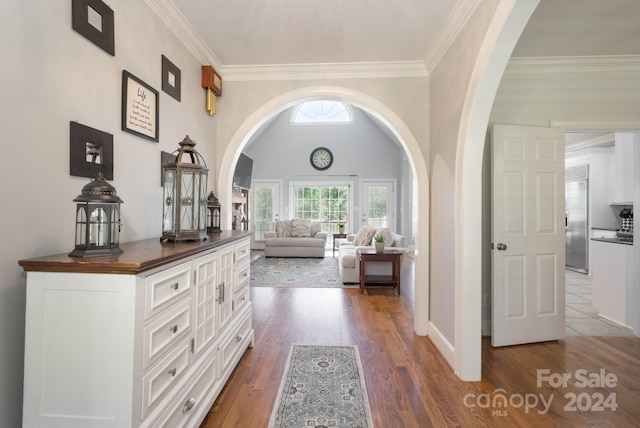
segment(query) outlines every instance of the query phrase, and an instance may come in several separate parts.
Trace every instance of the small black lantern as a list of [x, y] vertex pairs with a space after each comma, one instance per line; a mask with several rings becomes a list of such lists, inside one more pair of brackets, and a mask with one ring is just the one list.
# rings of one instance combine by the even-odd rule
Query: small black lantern
[[194, 148], [196, 143], [187, 136], [179, 143], [180, 148], [173, 152], [172, 161], [166, 163], [161, 167], [164, 180], [164, 186], [163, 231], [161, 240], [177, 241], [188, 240], [203, 240], [207, 239], [206, 219], [207, 215], [207, 181], [208, 169], [203, 158]]
[[221, 205], [219, 200], [212, 191], [211, 191], [207, 199], [207, 231], [208, 233], [221, 231], [220, 225], [221, 217]]
[[120, 216], [120, 204], [124, 202], [118, 197], [116, 189], [105, 180], [101, 172], [93, 177], [91, 182], [83, 187], [81, 193], [72, 201], [77, 202], [76, 217], [75, 249], [68, 255], [74, 257], [83, 257], [122, 254], [123, 250], [119, 248]]

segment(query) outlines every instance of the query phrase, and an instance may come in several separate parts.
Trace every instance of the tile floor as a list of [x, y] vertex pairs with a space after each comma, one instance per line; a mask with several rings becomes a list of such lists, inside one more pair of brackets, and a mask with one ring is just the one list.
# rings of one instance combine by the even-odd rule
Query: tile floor
[[590, 276], [578, 273], [570, 270], [566, 270], [566, 336], [633, 336], [632, 330], [621, 326], [613, 322], [597, 316], [597, 309], [592, 304], [592, 280]]

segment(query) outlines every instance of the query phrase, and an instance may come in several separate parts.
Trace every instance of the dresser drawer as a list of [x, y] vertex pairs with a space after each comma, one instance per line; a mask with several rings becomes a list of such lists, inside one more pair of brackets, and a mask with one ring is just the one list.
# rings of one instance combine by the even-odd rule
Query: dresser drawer
[[170, 305], [189, 293], [191, 288], [191, 282], [192, 272], [190, 263], [185, 263], [163, 271], [156, 273], [145, 278], [145, 319], [148, 319]]
[[250, 287], [246, 286], [234, 295], [234, 311], [236, 312], [243, 308], [250, 300]]
[[250, 281], [250, 265], [247, 263], [237, 268], [236, 273], [236, 278], [234, 290], [235, 291], [239, 290], [248, 285]]
[[192, 418], [199, 414], [207, 413], [209, 408], [203, 409], [206, 404], [207, 394], [211, 391], [218, 377], [217, 370], [218, 355], [216, 351], [210, 356], [206, 357], [206, 363], [202, 368], [198, 370], [185, 393], [179, 394], [179, 400], [174, 402], [173, 409], [166, 420], [162, 421], [162, 426], [174, 428], [183, 427], [188, 422], [193, 422]]
[[222, 372], [226, 369], [237, 351], [244, 346], [246, 346], [246, 341], [244, 341], [251, 332], [251, 317], [249, 316], [222, 345], [221, 352]]
[[188, 368], [190, 348], [189, 344], [190, 340], [187, 338], [172, 350], [167, 356], [162, 359], [145, 374], [142, 379], [142, 418], [146, 417], [148, 413], [152, 411], [159, 401], [167, 394], [180, 378], [183, 373]]
[[174, 346], [187, 334], [191, 333], [191, 299], [185, 298], [175, 305], [169, 308], [165, 311], [155, 320], [143, 328], [143, 370], [147, 369], [161, 356]]
[[236, 245], [235, 254], [235, 260], [236, 264], [244, 263], [244, 262], [248, 263], [250, 258], [250, 240], [246, 240], [241, 242]]

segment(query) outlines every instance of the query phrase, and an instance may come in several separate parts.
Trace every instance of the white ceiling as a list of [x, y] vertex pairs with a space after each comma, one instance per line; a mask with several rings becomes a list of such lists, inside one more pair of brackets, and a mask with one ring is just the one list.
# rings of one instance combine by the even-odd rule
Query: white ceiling
[[[249, 67], [288, 66], [295, 70], [314, 65], [331, 65], [341, 68], [362, 64], [368, 69], [378, 64], [405, 67], [409, 64], [416, 64], [426, 73], [430, 72], [459, 30], [482, 0], [146, 0], [151, 3], [157, 3], [179, 17], [178, 21], [196, 33], [202, 44], [215, 58], [214, 65], [223, 67], [222, 72]], [[517, 44], [512, 56], [526, 58], [620, 56], [640, 56], [640, 0], [541, 0]], [[579, 148], [586, 144], [600, 145], [610, 138], [599, 135], [576, 134], [567, 138], [567, 147]]]
[[[429, 67], [429, 59], [437, 55], [467, 16], [477, 5], [480, 0], [168, 0], [178, 8], [222, 66], [234, 66], [300, 64], [379, 63], [411, 61], [423, 61]], [[542, 0], [514, 50], [514, 56], [525, 57], [615, 55], [640, 55], [640, 0]]]

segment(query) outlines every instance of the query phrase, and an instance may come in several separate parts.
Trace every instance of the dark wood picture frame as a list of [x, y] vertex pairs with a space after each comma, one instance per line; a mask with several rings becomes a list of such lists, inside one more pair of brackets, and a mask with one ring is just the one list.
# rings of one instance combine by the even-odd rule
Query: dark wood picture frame
[[122, 82], [122, 111], [121, 122], [122, 130], [152, 141], [158, 142], [159, 136], [159, 95], [158, 91], [127, 71], [123, 69]]
[[70, 175], [74, 176], [91, 178], [98, 173], [102, 173], [105, 179], [109, 180], [113, 180], [113, 135], [72, 121], [70, 123]]
[[[113, 56], [115, 56], [114, 27], [114, 12], [105, 3], [100, 0], [72, 0], [72, 28], [94, 44]], [[100, 28], [94, 24], [99, 17]]]
[[166, 57], [162, 54], [162, 90], [178, 101], [181, 102], [181, 70], [176, 66]]

